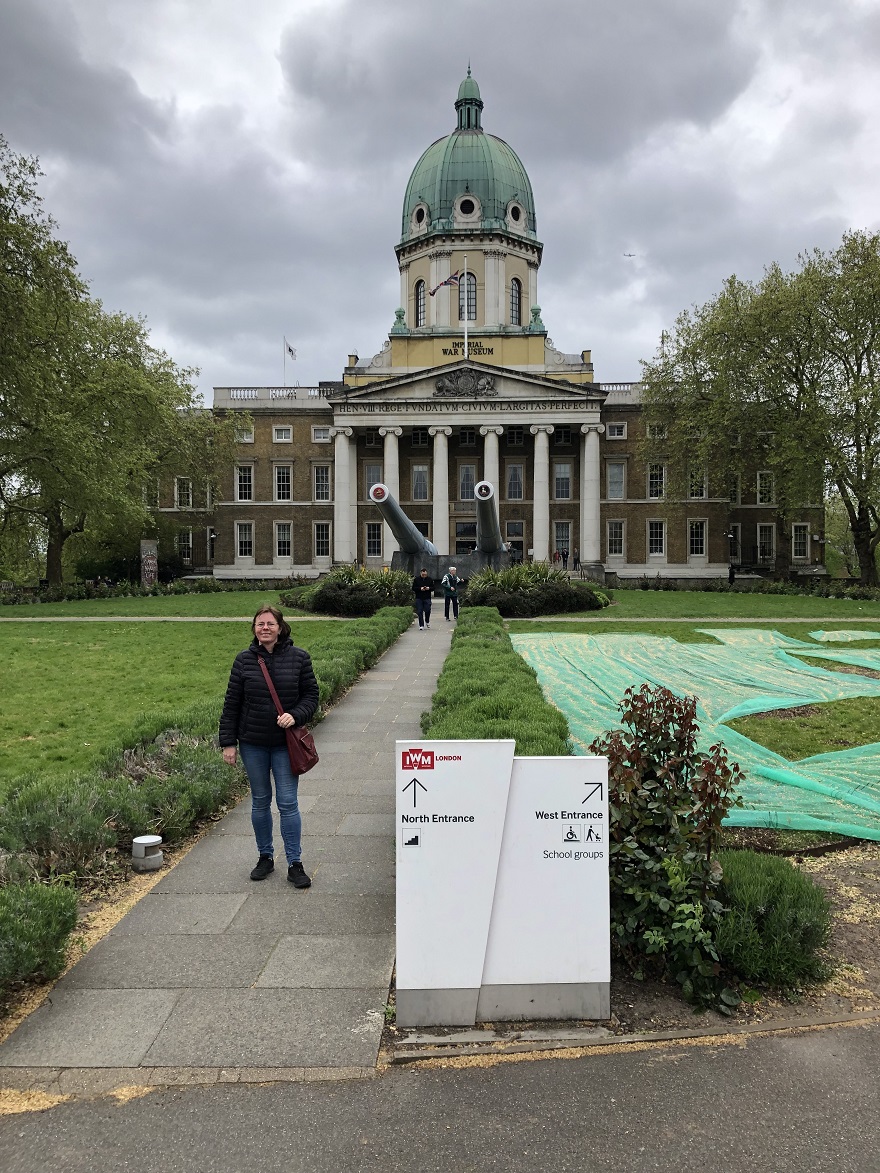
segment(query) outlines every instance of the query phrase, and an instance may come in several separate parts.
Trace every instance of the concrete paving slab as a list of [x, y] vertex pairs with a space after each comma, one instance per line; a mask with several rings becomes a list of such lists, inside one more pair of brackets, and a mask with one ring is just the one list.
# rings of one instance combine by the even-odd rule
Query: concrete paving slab
[[128, 989], [124, 990], [86, 990], [54, 991], [49, 1000], [28, 1017], [0, 1048], [0, 1066], [101, 1067], [132, 1067], [140, 1064], [181, 995], [179, 990]]
[[279, 899], [265, 900], [247, 899], [229, 929], [232, 933], [253, 934], [294, 934], [341, 935], [346, 934], [381, 935], [393, 930], [395, 918], [395, 899], [393, 894], [371, 895], [333, 894], [313, 888], [303, 893], [285, 884], [286, 891], [278, 892]]
[[357, 814], [351, 813], [346, 815], [338, 826], [336, 833], [341, 836], [371, 836], [388, 835], [393, 839], [395, 831], [395, 814]]
[[144, 897], [111, 931], [110, 936], [158, 932], [164, 935], [175, 934], [218, 934], [227, 929], [246, 898], [245, 893], [196, 893], [176, 894], [155, 889]]
[[264, 968], [255, 984], [257, 988], [330, 989], [380, 988], [386, 982], [394, 962], [395, 940], [393, 935], [370, 936], [358, 935], [324, 936], [310, 934], [281, 937], [277, 942]]
[[316, 802], [313, 808], [315, 815], [337, 813], [343, 815], [347, 813], [360, 814], [395, 814], [395, 797], [393, 793], [377, 795], [338, 796], [330, 795], [324, 795], [316, 796]]
[[370, 990], [305, 990], [299, 989], [197, 990], [183, 992], [143, 1061], [152, 1066], [283, 1067], [332, 1067], [372, 1065], [376, 1060], [383, 1022], [387, 987]]
[[158, 989], [227, 987], [248, 987], [257, 980], [278, 942], [277, 934], [259, 936], [228, 932], [211, 936], [157, 935], [129, 935], [109, 936], [99, 943], [58, 983], [58, 990], [95, 989]]
[[315, 777], [312, 772], [299, 782], [299, 795], [356, 795], [360, 793], [362, 784], [361, 778], [355, 775], [353, 768], [353, 756], [337, 755], [339, 760], [335, 765], [333, 773], [328, 772]]

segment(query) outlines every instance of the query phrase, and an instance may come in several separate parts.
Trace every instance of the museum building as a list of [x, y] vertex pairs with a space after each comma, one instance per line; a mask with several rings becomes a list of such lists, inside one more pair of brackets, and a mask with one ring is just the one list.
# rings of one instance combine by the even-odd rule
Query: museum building
[[[772, 568], [778, 540], [790, 541], [793, 567], [809, 571], [821, 563], [821, 509], [811, 508], [779, 535], [771, 473], [756, 470], [754, 484], [716, 485], [708, 475], [691, 475], [687, 500], [670, 501], [661, 441], [643, 456], [644, 423], [638, 384], [595, 382], [590, 350], [565, 354], [553, 345], [540, 315], [538, 277], [542, 255], [531, 183], [522, 162], [508, 144], [484, 130], [480, 89], [469, 70], [455, 100], [456, 128], [424, 150], [407, 183], [397, 246], [401, 304], [382, 350], [365, 362], [350, 354], [341, 379], [310, 387], [215, 387], [214, 410], [248, 413], [253, 426], [238, 430], [238, 456], [200, 539], [181, 517], [181, 556], [223, 578], [273, 578], [318, 573], [336, 563], [389, 564], [397, 543], [367, 495], [381, 481], [442, 555], [472, 551], [476, 534], [474, 485], [485, 478], [496, 487], [502, 535], [515, 559], [547, 560], [567, 549], [591, 576], [624, 579], [652, 576], [695, 578], [726, 576], [729, 563]], [[180, 513], [192, 508], [192, 487], [179, 477], [166, 509]]]

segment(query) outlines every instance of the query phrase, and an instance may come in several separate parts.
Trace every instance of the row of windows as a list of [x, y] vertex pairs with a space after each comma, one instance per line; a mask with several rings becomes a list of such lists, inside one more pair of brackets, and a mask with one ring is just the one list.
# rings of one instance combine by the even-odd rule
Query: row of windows
[[[736, 564], [746, 562], [767, 565], [774, 563], [776, 550], [776, 525], [760, 523], [756, 527], [756, 543], [754, 549], [744, 549], [742, 543], [742, 525], [735, 522], [727, 532], [730, 561]], [[650, 519], [646, 521], [647, 551], [648, 557], [665, 557], [667, 550], [667, 521], [659, 519]], [[689, 519], [687, 523], [687, 548], [689, 557], [704, 557], [707, 553], [708, 525], [705, 519]], [[625, 557], [625, 540], [626, 522], [622, 520], [609, 520], [606, 524], [606, 550], [608, 558]], [[791, 556], [793, 561], [806, 561], [809, 556], [810, 531], [808, 523], [793, 523], [791, 531]]]
[[[469, 272], [457, 278], [459, 293], [459, 321], [475, 321], [477, 317], [477, 280], [474, 273]], [[429, 294], [424, 280], [420, 279], [415, 282], [413, 294], [414, 312], [413, 320], [415, 328], [424, 327], [427, 323], [427, 298]], [[510, 284], [509, 313], [510, 325], [522, 326], [523, 287], [520, 280], [514, 276]]]
[[[626, 500], [626, 462], [606, 461], [606, 492], [608, 500]], [[667, 470], [665, 465], [652, 463], [648, 465], [647, 486], [647, 498], [659, 500], [666, 496]], [[775, 482], [773, 472], [761, 471], [756, 474], [756, 496], [758, 504], [767, 505], [775, 504]], [[691, 473], [688, 488], [688, 497], [695, 500], [706, 499], [708, 495], [708, 486], [706, 473], [702, 471]], [[730, 490], [730, 503], [739, 504], [741, 500], [740, 477], [736, 476]]]
[[[237, 559], [250, 559], [254, 557], [255, 523], [251, 521], [235, 522], [235, 549]], [[292, 523], [285, 521], [274, 522], [274, 554], [276, 558], [293, 558], [292, 533]], [[329, 522], [313, 522], [312, 556], [316, 559], [330, 558], [330, 538], [331, 528]], [[381, 551], [381, 535], [382, 523], [367, 523], [367, 531], [377, 531]], [[371, 536], [375, 539], [375, 533]]]
[[[273, 443], [293, 443], [293, 430], [291, 425], [273, 425], [272, 434]], [[312, 442], [319, 443], [329, 443], [331, 439], [330, 434], [330, 425], [326, 426], [311, 426]], [[249, 443], [254, 443], [255, 439], [254, 428], [238, 428], [235, 433], [236, 442], [244, 444]]]

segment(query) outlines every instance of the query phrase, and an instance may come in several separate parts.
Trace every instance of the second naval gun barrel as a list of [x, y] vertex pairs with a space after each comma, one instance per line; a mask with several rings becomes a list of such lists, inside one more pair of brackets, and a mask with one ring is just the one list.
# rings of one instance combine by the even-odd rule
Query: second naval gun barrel
[[386, 485], [378, 483], [371, 487], [368, 495], [391, 530], [402, 551], [408, 554], [438, 555], [438, 550], [416, 527], [414, 523], [408, 518], [397, 501], [390, 493]]
[[490, 482], [483, 480], [474, 486], [477, 516], [477, 549], [488, 554], [506, 551], [506, 546], [502, 539], [494, 486]]

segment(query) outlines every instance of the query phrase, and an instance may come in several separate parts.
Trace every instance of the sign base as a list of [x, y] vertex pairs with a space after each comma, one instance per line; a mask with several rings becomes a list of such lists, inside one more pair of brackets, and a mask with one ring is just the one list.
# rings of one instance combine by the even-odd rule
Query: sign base
[[403, 1028], [427, 1026], [471, 1026], [478, 1022], [494, 1022], [547, 1020], [579, 1020], [604, 1021], [610, 1018], [610, 984], [603, 982], [594, 983], [501, 985], [485, 986], [478, 990], [398, 990], [396, 997], [396, 1024]]

